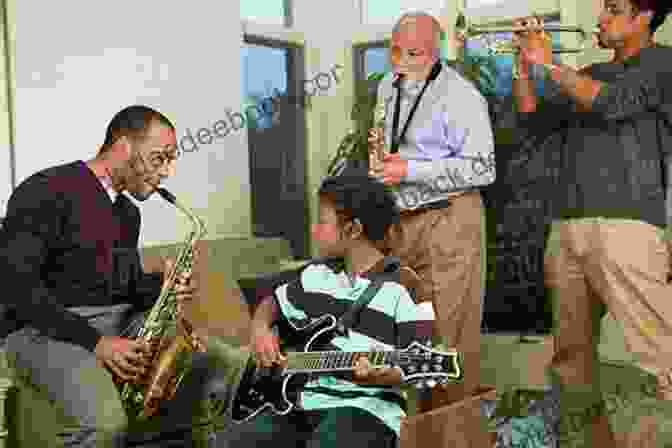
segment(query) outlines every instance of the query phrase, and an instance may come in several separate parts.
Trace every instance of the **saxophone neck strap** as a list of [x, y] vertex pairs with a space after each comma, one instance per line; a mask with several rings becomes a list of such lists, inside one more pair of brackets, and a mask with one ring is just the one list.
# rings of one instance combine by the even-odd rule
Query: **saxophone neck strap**
[[393, 118], [392, 139], [390, 153], [397, 153], [401, 142], [405, 141], [405, 136], [410, 123], [414, 115], [422, 97], [425, 91], [431, 83], [437, 78], [441, 71], [442, 67], [441, 61], [437, 60], [434, 64], [419, 94], [416, 98], [401, 133], [397, 139], [400, 115], [401, 85], [401, 77], [397, 78], [393, 84], [397, 91]]

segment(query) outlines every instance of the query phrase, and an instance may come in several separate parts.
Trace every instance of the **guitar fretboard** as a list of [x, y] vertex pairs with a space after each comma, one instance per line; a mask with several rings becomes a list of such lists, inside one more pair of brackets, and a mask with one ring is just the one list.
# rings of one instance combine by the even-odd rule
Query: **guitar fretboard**
[[379, 366], [394, 365], [398, 363], [402, 357], [407, 356], [397, 351], [348, 352], [336, 351], [324, 351], [322, 352], [288, 353], [288, 361], [287, 370], [294, 371], [319, 371], [352, 370], [358, 359], [363, 356], [367, 357], [371, 366]]

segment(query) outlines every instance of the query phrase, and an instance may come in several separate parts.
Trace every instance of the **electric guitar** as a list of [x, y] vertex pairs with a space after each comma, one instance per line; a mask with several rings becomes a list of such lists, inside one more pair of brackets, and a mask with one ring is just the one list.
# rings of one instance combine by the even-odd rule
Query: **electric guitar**
[[333, 315], [327, 314], [302, 327], [293, 324], [291, 340], [294, 347], [303, 347], [303, 351], [286, 351], [287, 363], [286, 367], [257, 368], [254, 354], [251, 354], [234, 397], [231, 412], [232, 420], [236, 423], [242, 423], [252, 419], [263, 411], [268, 410], [278, 415], [286, 415], [297, 406], [301, 391], [307, 382], [317, 375], [337, 375], [354, 371], [354, 365], [360, 357], [366, 355], [372, 367], [399, 367], [402, 375], [402, 384], [413, 384], [419, 389], [430, 388], [443, 383], [462, 381], [463, 376], [461, 356], [455, 349], [444, 352], [436, 351], [417, 342], [411, 344], [402, 350], [359, 352], [327, 351], [312, 351], [313, 347], [319, 347], [328, 343], [334, 336], [338, 335], [337, 320]]

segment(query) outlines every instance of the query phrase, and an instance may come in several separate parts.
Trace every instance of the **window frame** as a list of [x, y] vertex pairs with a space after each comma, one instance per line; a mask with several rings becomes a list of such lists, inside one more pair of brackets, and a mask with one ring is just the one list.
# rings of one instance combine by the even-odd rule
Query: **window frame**
[[[359, 25], [366, 28], [375, 27], [381, 27], [379, 26], [390, 28], [394, 25], [394, 18], [390, 23], [372, 22], [367, 22], [368, 14], [368, 10], [367, 8], [369, 0], [358, 0], [357, 4], [358, 10]], [[425, 10], [438, 16], [441, 13], [445, 10], [447, 3], [456, 0], [433, 0], [437, 2], [436, 10], [429, 10], [425, 8], [404, 8], [404, 10], [410, 10], [414, 9]], [[397, 16], [401, 14], [400, 12]]]
[[361, 43], [353, 45], [352, 55], [353, 57], [353, 69], [355, 82], [364, 81], [367, 76], [366, 71], [365, 54], [368, 49], [379, 48], [389, 48], [389, 38], [384, 40], [379, 40], [366, 43]]
[[[294, 0], [283, 0], [282, 2], [284, 13], [281, 24], [265, 22], [261, 21], [256, 21], [247, 17], [243, 17], [242, 13], [240, 18], [243, 22], [247, 21], [248, 22], [255, 23], [264, 26], [272, 26], [284, 28], [292, 28], [294, 21]], [[240, 12], [240, 5], [239, 10]]]

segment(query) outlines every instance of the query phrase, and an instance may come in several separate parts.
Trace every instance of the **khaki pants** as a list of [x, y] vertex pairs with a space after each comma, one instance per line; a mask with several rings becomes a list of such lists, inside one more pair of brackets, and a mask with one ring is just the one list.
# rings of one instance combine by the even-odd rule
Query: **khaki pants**
[[[422, 281], [416, 292], [416, 302], [432, 301], [436, 315], [436, 326], [435, 333], [446, 347], [455, 348], [463, 354], [464, 379], [461, 383], [449, 385], [446, 389], [434, 388], [429, 397], [418, 397], [418, 412], [422, 413], [451, 404], [464, 401], [478, 392], [480, 384], [480, 333], [482, 317], [485, 276], [485, 214], [480, 192], [468, 192], [452, 199], [451, 205], [443, 209], [427, 210], [402, 214], [400, 223], [391, 228], [385, 243], [385, 250], [390, 255], [399, 257], [403, 263], [416, 271]], [[460, 434], [446, 434], [434, 437], [433, 443], [440, 439], [441, 446], [462, 447], [483, 446], [487, 436], [484, 419], [473, 413], [462, 420]], [[453, 432], [454, 427], [450, 425], [451, 413], [438, 411], [427, 413], [422, 428], [402, 428], [404, 446], [419, 446], [427, 440], [426, 425], [434, 427], [435, 435], [445, 430]]]
[[[672, 367], [672, 286], [668, 282], [670, 271], [670, 251], [663, 230], [641, 221], [591, 218], [554, 222], [549, 238], [545, 259], [546, 282], [552, 293], [554, 312], [555, 353], [551, 365], [551, 375], [560, 388], [561, 418], [581, 414], [581, 409], [604, 408], [597, 349], [599, 341], [601, 317], [608, 311], [622, 327], [627, 347], [634, 357], [636, 366], [656, 378], [665, 379]], [[565, 446], [605, 446], [611, 442], [608, 415], [598, 413], [586, 419], [581, 428], [576, 428], [575, 444], [570, 444], [568, 436]], [[632, 428], [632, 434], [644, 431], [644, 425], [651, 429], [650, 416], [640, 419], [639, 429]], [[661, 439], [654, 444], [630, 441], [626, 446], [663, 446]], [[645, 440], [641, 434], [637, 438]]]
[[399, 224], [391, 228], [384, 246], [390, 255], [399, 257], [403, 263], [415, 270], [423, 281], [416, 292], [416, 302], [432, 301], [436, 313], [437, 331], [442, 343], [448, 347], [455, 348], [464, 355], [463, 367], [465, 373], [463, 383], [450, 386], [444, 398], [445, 404], [463, 399], [476, 391], [480, 384], [480, 333], [482, 317], [485, 275], [485, 224], [483, 203], [480, 192], [469, 192], [452, 199], [451, 205], [446, 208], [403, 214]]

